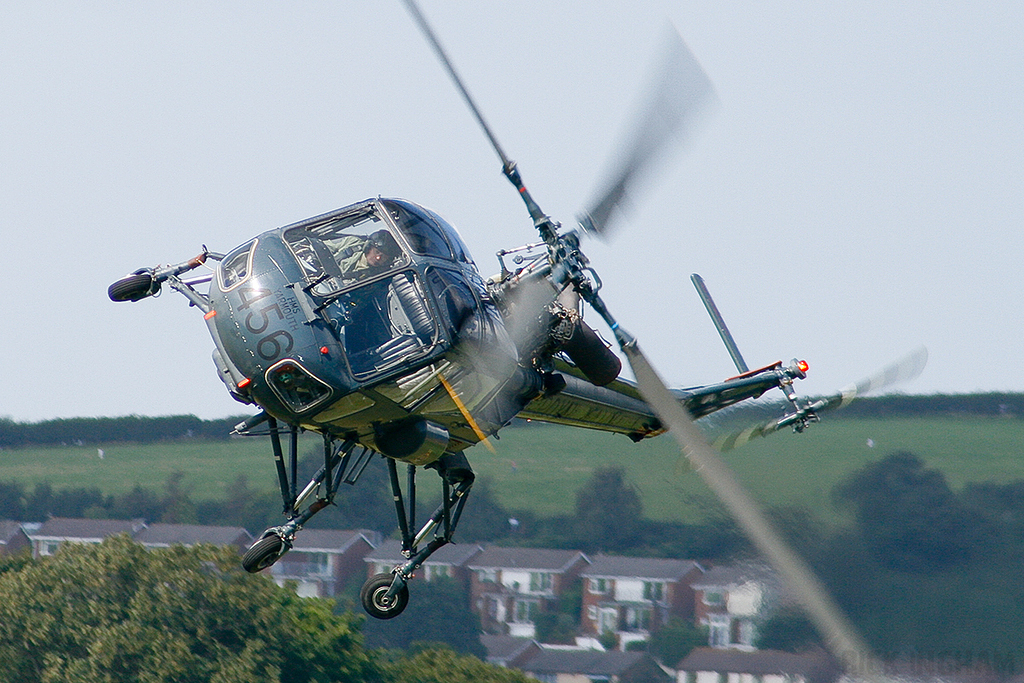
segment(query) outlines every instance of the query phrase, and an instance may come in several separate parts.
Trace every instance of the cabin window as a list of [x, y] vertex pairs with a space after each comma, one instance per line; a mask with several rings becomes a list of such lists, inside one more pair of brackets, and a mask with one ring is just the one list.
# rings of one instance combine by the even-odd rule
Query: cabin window
[[284, 360], [271, 367], [266, 374], [268, 384], [281, 401], [296, 413], [305, 411], [325, 401], [331, 394], [331, 387], [315, 377], [293, 360]]
[[313, 293], [324, 297], [408, 263], [408, 259], [398, 241], [378, 215], [371, 209], [365, 209], [317, 225], [292, 228], [286, 231], [285, 239], [303, 270], [308, 281], [314, 284]]
[[229, 253], [221, 262], [218, 272], [219, 283], [221, 291], [229, 291], [247, 279], [252, 269], [252, 260], [253, 248], [258, 240], [252, 240]]

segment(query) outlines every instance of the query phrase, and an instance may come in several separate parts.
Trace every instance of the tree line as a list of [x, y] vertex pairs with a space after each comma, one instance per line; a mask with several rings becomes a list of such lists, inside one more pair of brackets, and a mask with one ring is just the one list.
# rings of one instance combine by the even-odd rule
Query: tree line
[[[213, 420], [203, 420], [193, 415], [154, 417], [131, 415], [120, 417], [63, 418], [33, 422], [20, 422], [0, 417], [0, 447], [79, 445], [98, 445], [114, 443], [148, 443], [194, 439], [227, 440], [234, 426], [248, 416], [237, 416]], [[891, 395], [860, 398], [836, 415], [854, 418], [982, 416], [1024, 418], [1024, 393], [979, 393], [974, 394]], [[772, 404], [750, 404], [738, 406], [728, 412], [732, 415], [743, 415], [746, 420], [751, 412], [777, 415], [778, 409]], [[527, 426], [526, 421], [516, 421], [516, 426]]]
[[120, 417], [62, 418], [35, 422], [17, 422], [7, 418], [0, 418], [0, 448], [34, 446], [89, 445], [120, 443], [150, 443], [190, 439], [227, 440], [231, 429], [245, 418], [235, 417], [212, 420], [203, 420], [193, 415], [154, 417], [131, 415]]

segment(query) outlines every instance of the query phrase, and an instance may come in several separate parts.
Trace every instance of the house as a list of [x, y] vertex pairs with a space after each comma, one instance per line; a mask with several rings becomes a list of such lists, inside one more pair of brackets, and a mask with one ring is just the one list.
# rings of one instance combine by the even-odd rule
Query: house
[[799, 654], [769, 650], [748, 651], [707, 647], [695, 649], [677, 665], [676, 683], [834, 683], [843, 670], [832, 657], [822, 651]]
[[363, 559], [379, 542], [378, 533], [367, 530], [336, 530], [304, 529], [301, 534], [296, 535], [292, 549], [268, 570], [275, 582], [282, 586], [289, 582], [295, 582], [297, 594], [303, 597], [329, 597], [340, 593], [348, 582], [357, 577], [363, 578]]
[[752, 649], [757, 638], [756, 625], [766, 617], [783, 597], [780, 580], [770, 567], [753, 562], [712, 568], [692, 586], [695, 592], [694, 622], [709, 627], [709, 643], [710, 647]]
[[251, 544], [254, 538], [246, 529], [239, 527], [155, 523], [140, 529], [133, 538], [147, 548], [165, 548], [175, 545], [192, 546], [202, 544], [209, 544], [222, 547], [233, 546], [242, 554]]
[[23, 527], [19, 522], [8, 520], [0, 520], [0, 556], [9, 556], [18, 554], [27, 548], [31, 547], [31, 542]]
[[483, 550], [469, 562], [471, 605], [480, 617], [484, 632], [531, 638], [536, 637], [535, 619], [541, 612], [555, 609], [559, 598], [571, 587], [579, 581], [579, 573], [591, 563], [581, 551], [532, 548], [492, 547]]
[[[463, 585], [468, 585], [469, 574], [467, 567], [469, 561], [483, 551], [483, 546], [476, 544], [456, 544], [448, 543], [434, 552], [416, 573], [425, 581], [429, 581], [440, 576], [444, 576], [457, 580]], [[388, 573], [396, 566], [407, 561], [402, 555], [401, 542], [396, 540], [386, 540], [364, 557], [364, 561], [367, 565], [367, 577], [382, 573]]]
[[611, 683], [671, 683], [671, 676], [659, 667], [649, 653], [634, 651], [605, 651], [570, 648], [543, 648], [515, 667], [544, 683], [589, 683], [595, 681]]
[[58, 518], [51, 518], [40, 525], [38, 529], [28, 534], [31, 541], [33, 558], [53, 555], [62, 543], [101, 543], [105, 538], [124, 533], [132, 536], [145, 527], [143, 520], [105, 520]]
[[541, 645], [532, 639], [504, 635], [482, 634], [479, 639], [486, 650], [486, 661], [491, 664], [507, 668], [518, 668], [521, 664], [541, 650]]
[[703, 577], [704, 569], [694, 561], [686, 560], [614, 556], [598, 554], [580, 575], [583, 582], [581, 624], [581, 632], [595, 637], [608, 632], [615, 633], [623, 650], [629, 642], [647, 640], [651, 634], [674, 617], [692, 621], [694, 614], [694, 591], [692, 584]]

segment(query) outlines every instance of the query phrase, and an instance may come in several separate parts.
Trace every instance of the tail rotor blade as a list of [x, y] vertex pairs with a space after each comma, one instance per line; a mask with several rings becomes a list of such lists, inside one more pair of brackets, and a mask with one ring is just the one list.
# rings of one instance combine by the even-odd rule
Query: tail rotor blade
[[[843, 408], [856, 398], [873, 392], [877, 392], [900, 383], [912, 380], [922, 373], [928, 359], [927, 349], [923, 346], [916, 348], [903, 357], [861, 380], [851, 384], [836, 393], [813, 402], [808, 407], [810, 412], [819, 415], [824, 412]], [[740, 447], [754, 439], [768, 436], [791, 424], [786, 417], [768, 420], [714, 439], [714, 447], [723, 453]]]

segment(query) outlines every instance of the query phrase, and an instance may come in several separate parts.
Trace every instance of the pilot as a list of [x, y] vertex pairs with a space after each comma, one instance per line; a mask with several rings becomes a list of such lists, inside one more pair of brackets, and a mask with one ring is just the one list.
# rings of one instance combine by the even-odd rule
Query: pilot
[[342, 273], [346, 278], [361, 279], [382, 272], [390, 267], [402, 252], [394, 238], [387, 230], [381, 229], [366, 237], [358, 236], [349, 236], [340, 241], [336, 248], [336, 257]]

